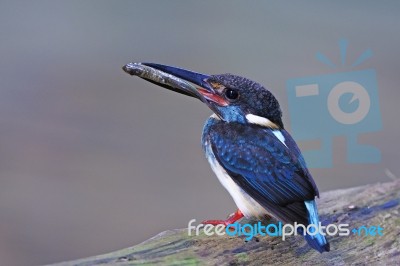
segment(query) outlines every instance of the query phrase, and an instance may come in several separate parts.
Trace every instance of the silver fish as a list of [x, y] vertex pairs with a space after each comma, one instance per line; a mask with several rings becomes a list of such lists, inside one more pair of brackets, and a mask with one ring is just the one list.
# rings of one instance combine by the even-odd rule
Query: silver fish
[[186, 94], [193, 97], [201, 99], [202, 97], [198, 90], [194, 85], [189, 82], [172, 75], [156, 69], [142, 64], [143, 63], [136, 63], [132, 62], [127, 64], [123, 66], [123, 70], [127, 73], [131, 75], [137, 76], [144, 79], [157, 84], [158, 85], [163, 85], [169, 89], [181, 93]]

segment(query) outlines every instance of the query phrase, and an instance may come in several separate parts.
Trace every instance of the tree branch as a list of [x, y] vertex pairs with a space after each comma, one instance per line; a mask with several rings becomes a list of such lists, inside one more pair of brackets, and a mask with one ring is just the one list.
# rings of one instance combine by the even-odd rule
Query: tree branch
[[218, 265], [222, 264], [235, 265], [263, 265], [267, 264], [286, 265], [299, 264], [316, 265], [371, 264], [396, 264], [400, 262], [400, 179], [390, 182], [325, 192], [318, 201], [322, 224], [336, 223], [348, 223], [350, 229], [357, 228], [361, 226], [380, 226], [384, 228], [382, 236], [353, 235], [347, 236], [328, 236], [332, 251], [321, 254], [309, 247], [302, 236], [290, 236], [283, 242], [280, 237], [261, 236], [246, 243], [244, 237], [218, 236], [206, 236], [204, 233], [198, 236], [188, 236], [187, 229], [181, 229], [165, 231], [150, 239], [138, 245], [104, 255], [87, 258], [69, 262], [60, 263], [54, 265], [125, 265], [152, 264], [170, 265], [205, 264]]

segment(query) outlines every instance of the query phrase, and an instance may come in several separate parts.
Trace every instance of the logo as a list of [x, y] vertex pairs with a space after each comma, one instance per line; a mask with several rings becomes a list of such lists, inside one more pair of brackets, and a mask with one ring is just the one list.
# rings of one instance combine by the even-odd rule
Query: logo
[[232, 236], [245, 236], [246, 241], [249, 241], [257, 236], [263, 236], [280, 237], [284, 242], [287, 236], [306, 235], [312, 235], [320, 234], [324, 236], [348, 236], [352, 235], [365, 236], [383, 236], [384, 227], [378, 226], [361, 226], [358, 228], [349, 229], [349, 224], [334, 224], [322, 225], [320, 221], [318, 225], [312, 224], [306, 225], [296, 223], [292, 224], [284, 224], [280, 221], [276, 224], [272, 223], [265, 225], [259, 221], [254, 224], [247, 224], [249, 223], [242, 224], [238, 223], [228, 224], [227, 226], [220, 224], [215, 226], [210, 224], [203, 224], [193, 225], [197, 221], [193, 219], [188, 222], [188, 236], [196, 235], [197, 237], [201, 232], [208, 236], [216, 235], [221, 236], [225, 235]]
[[[313, 150], [305, 150], [303, 154], [310, 168], [328, 168], [333, 166], [333, 138], [339, 136], [345, 136], [347, 142], [346, 161], [351, 164], [368, 163], [378, 163], [381, 158], [381, 153], [377, 148], [366, 144], [359, 144], [358, 139], [360, 134], [380, 131], [382, 127], [378, 96], [376, 73], [375, 69], [365, 69], [346, 72], [337, 72], [325, 75], [291, 79], [287, 81], [287, 89], [292, 136], [298, 141], [318, 142], [318, 148]], [[357, 67], [372, 56], [372, 52], [369, 48], [361, 54], [350, 67]], [[318, 61], [333, 69], [339, 68], [331, 60], [319, 51], [316, 55]], [[346, 40], [339, 41], [342, 68], [346, 65], [347, 48], [348, 44]]]

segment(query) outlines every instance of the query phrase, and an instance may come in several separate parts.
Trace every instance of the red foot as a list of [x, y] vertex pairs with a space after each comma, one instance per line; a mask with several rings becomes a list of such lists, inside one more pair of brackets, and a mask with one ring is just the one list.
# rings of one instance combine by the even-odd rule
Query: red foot
[[240, 219], [244, 217], [244, 216], [240, 210], [238, 209], [236, 212], [229, 215], [228, 219], [224, 220], [206, 220], [201, 223], [204, 224], [208, 224], [217, 225], [222, 224], [226, 226], [229, 224], [233, 224], [234, 223]]

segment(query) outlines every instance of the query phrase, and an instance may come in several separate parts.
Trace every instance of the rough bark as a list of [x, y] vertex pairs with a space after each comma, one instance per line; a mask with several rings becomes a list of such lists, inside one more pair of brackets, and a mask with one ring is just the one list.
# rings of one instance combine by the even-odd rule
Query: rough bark
[[400, 179], [390, 182], [338, 190], [322, 193], [321, 198], [318, 203], [322, 223], [350, 223], [350, 229], [365, 226], [379, 225], [384, 228], [383, 236], [366, 236], [356, 235], [327, 237], [332, 247], [330, 252], [321, 254], [310, 248], [301, 236], [293, 236], [284, 241], [279, 237], [262, 236], [247, 242], [242, 237], [220, 236], [207, 236], [203, 234], [196, 236], [188, 236], [187, 229], [181, 229], [165, 231], [142, 243], [132, 247], [107, 254], [73, 261], [60, 263], [54, 265], [138, 265], [145, 264], [152, 265], [156, 264], [163, 265], [296, 265], [324, 265], [373, 264], [400, 265]]

